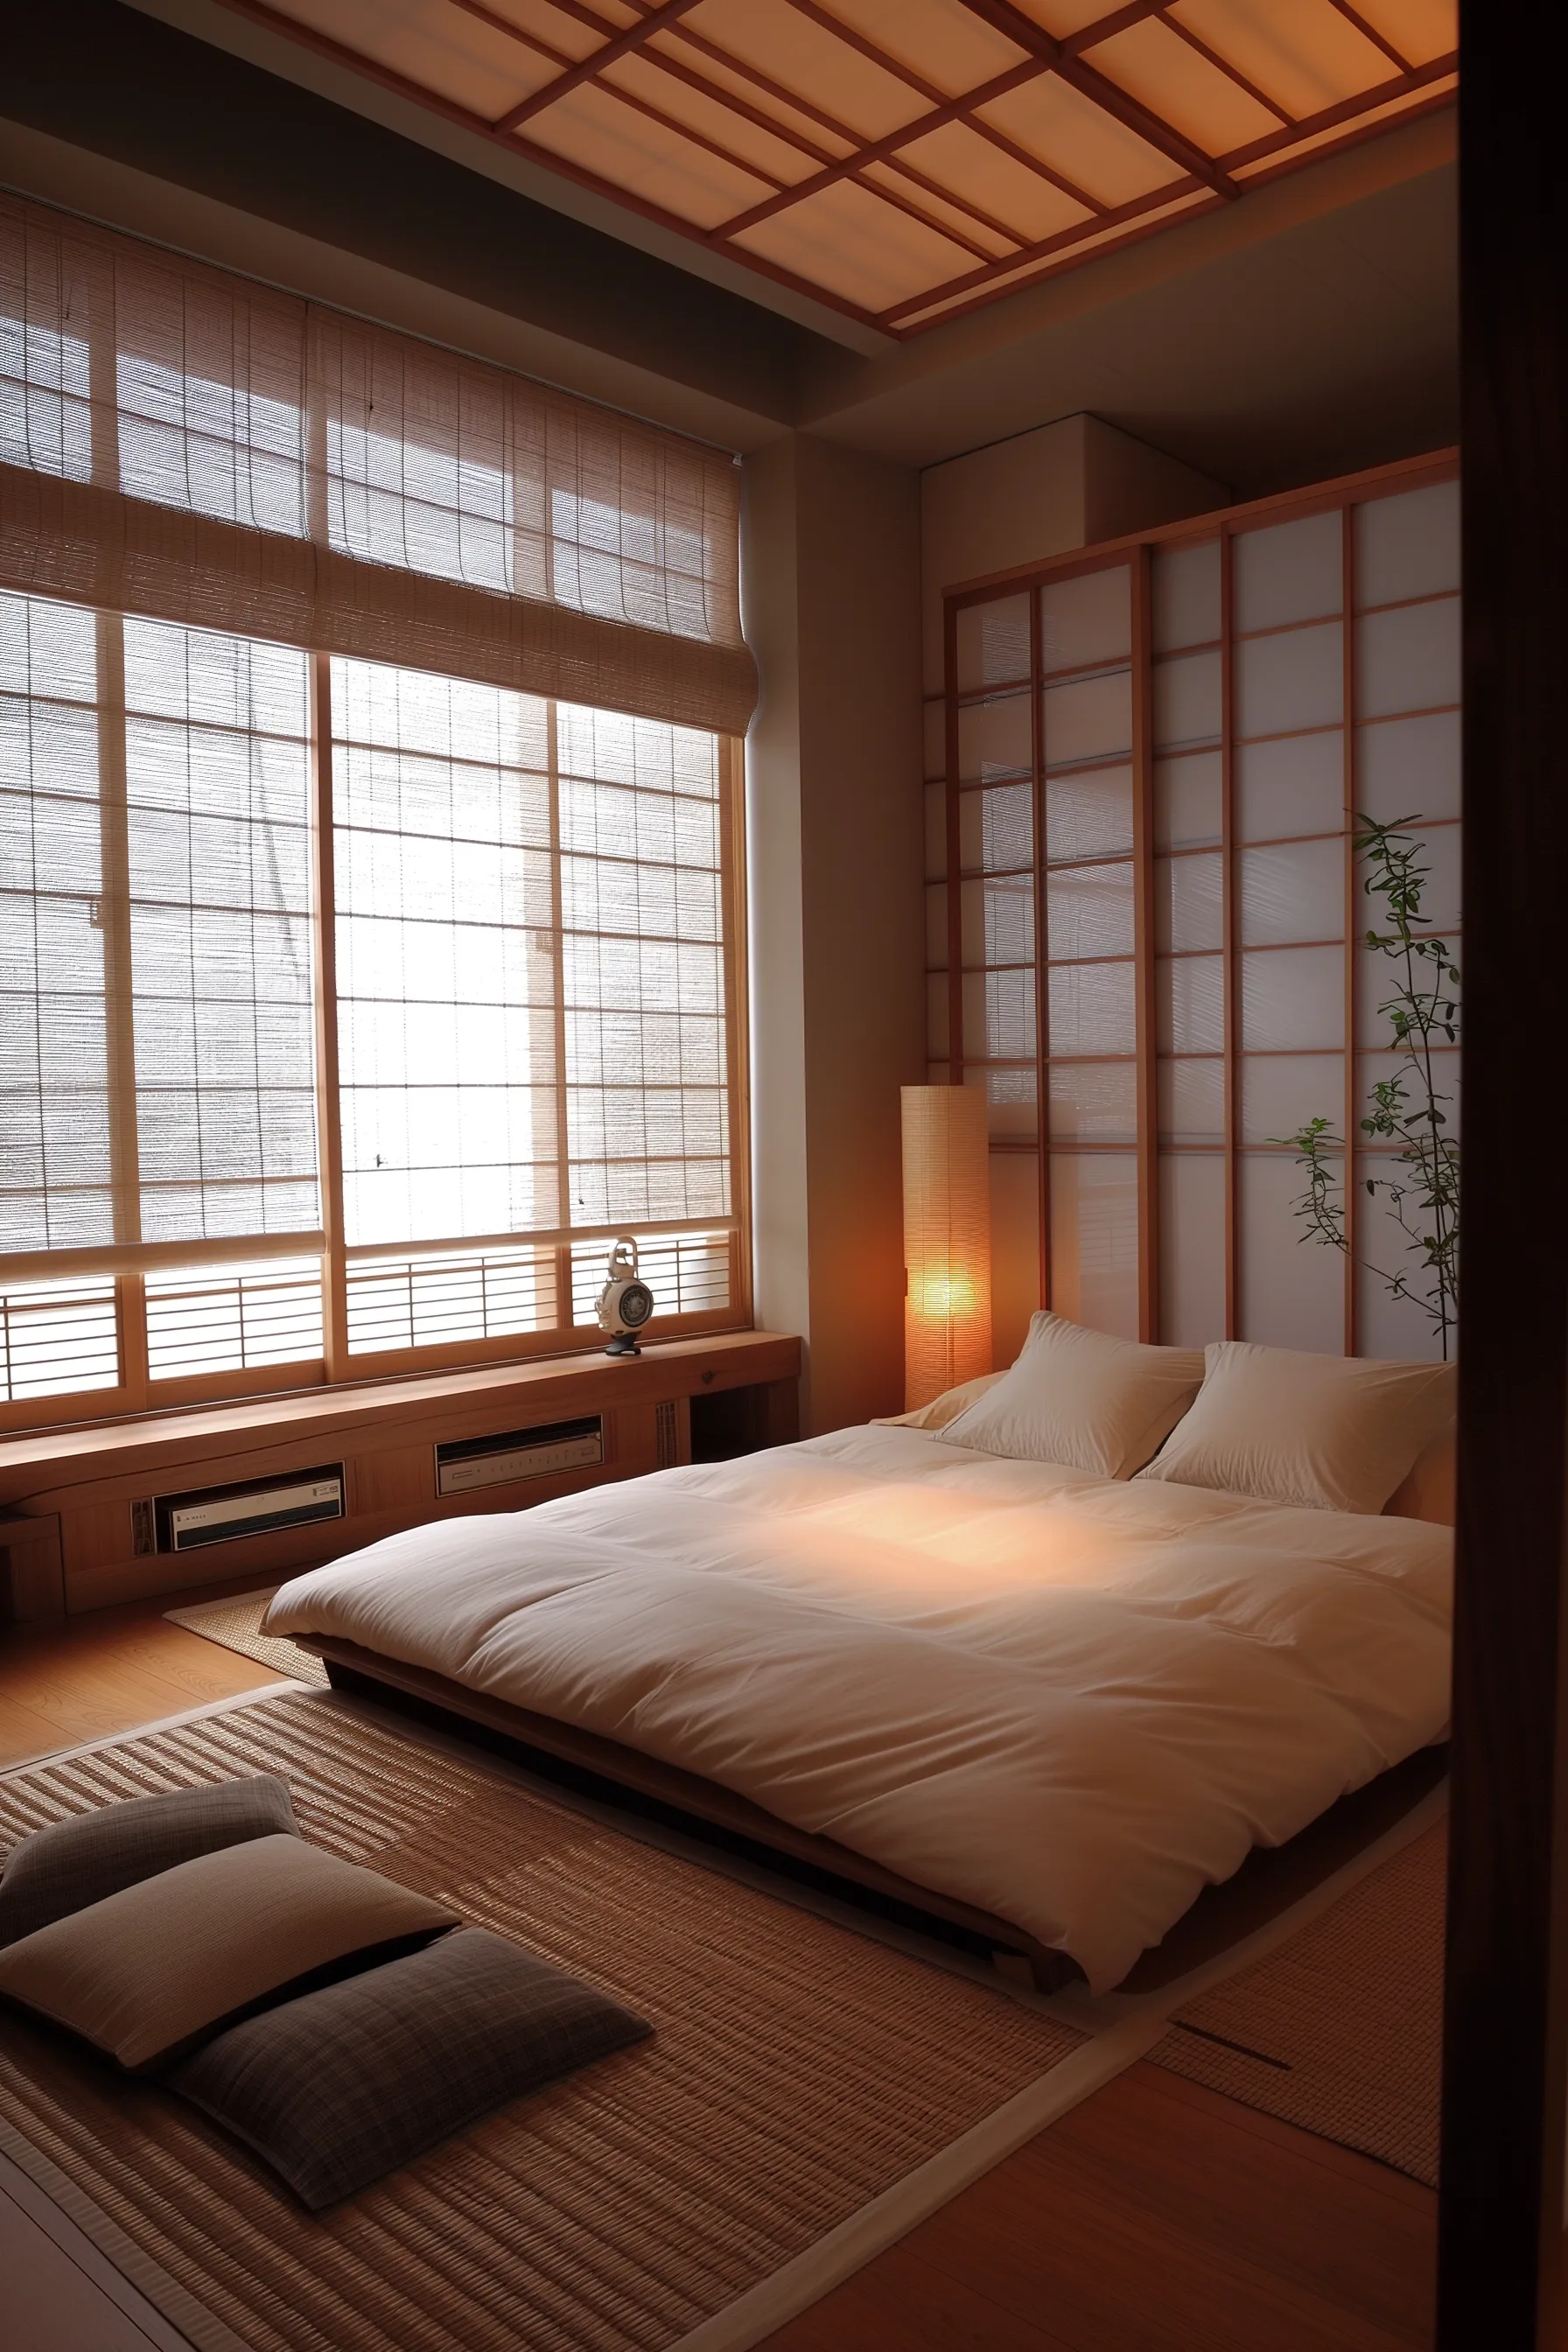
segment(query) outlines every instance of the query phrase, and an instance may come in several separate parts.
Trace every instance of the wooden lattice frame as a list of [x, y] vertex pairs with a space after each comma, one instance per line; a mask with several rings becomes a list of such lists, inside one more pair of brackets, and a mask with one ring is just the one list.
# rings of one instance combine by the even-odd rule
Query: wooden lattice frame
[[[1139, 1217], [1139, 1330], [1146, 1341], [1161, 1339], [1159, 1162], [1189, 1151], [1213, 1158], [1216, 1146], [1159, 1138], [1155, 995], [1152, 680], [1151, 567], [1153, 550], [1218, 541], [1220, 553], [1221, 778], [1221, 946], [1225, 972], [1222, 1064], [1226, 1337], [1238, 1337], [1241, 1322], [1239, 1173], [1242, 1154], [1269, 1148], [1242, 1144], [1238, 1076], [1248, 1053], [1238, 1040], [1241, 944], [1237, 914], [1238, 838], [1236, 821], [1233, 550], [1237, 536], [1268, 524], [1335, 511], [1341, 513], [1344, 806], [1357, 806], [1352, 517], [1359, 502], [1456, 478], [1459, 454], [1450, 449], [1126, 537], [1034, 565], [1016, 567], [950, 589], [944, 597], [944, 717], [947, 1076], [955, 1085], [984, 1060], [965, 1050], [965, 970], [963, 956], [963, 880], [962, 808], [969, 785], [960, 782], [959, 716], [962, 707], [1025, 688], [1029, 692], [1034, 845], [1037, 1128], [1033, 1137], [993, 1137], [993, 1151], [1021, 1150], [1038, 1157], [1040, 1304], [1051, 1304], [1051, 1162], [1054, 1156], [1136, 1156]], [[1131, 1054], [1082, 1057], [1134, 1064], [1138, 1112], [1135, 1145], [1052, 1139], [1049, 1129], [1048, 934], [1046, 912], [1046, 830], [1039, 587], [1110, 567], [1129, 570], [1131, 592], [1133, 959], [1136, 1042]], [[959, 613], [1022, 592], [1029, 593], [1030, 676], [958, 690]], [[1358, 880], [1349, 824], [1343, 829], [1344, 1029], [1340, 1049], [1344, 1060], [1343, 1134], [1354, 1138], [1363, 1103], [1358, 1077]], [[1343, 1319], [1347, 1353], [1357, 1349], [1357, 1185], [1343, 1186], [1346, 1238]], [[1215, 844], [1159, 852], [1162, 856], [1215, 856]], [[1342, 944], [1337, 940], [1280, 942], [1281, 949]], [[1357, 1158], [1394, 1148], [1358, 1142]], [[1287, 846], [1282, 841], [1247, 843], [1248, 849]], [[1437, 819], [1427, 829], [1448, 829], [1458, 820]]]
[[[599, 45], [579, 58], [480, 0], [430, 0], [434, 12], [458, 9], [553, 70], [541, 85], [493, 119], [260, 0], [219, 0], [228, 10], [694, 242], [900, 339], [1198, 212], [1230, 205], [1260, 181], [1453, 100], [1458, 51], [1415, 62], [1348, 0], [1324, 0], [1388, 66], [1386, 77], [1334, 103], [1294, 116], [1239, 66], [1178, 17], [1179, 0], [1130, 0], [1064, 38], [1056, 38], [1010, 0], [958, 0], [958, 5], [1020, 51], [1019, 64], [956, 92], [944, 89], [818, 0], [786, 0], [789, 6], [921, 99], [921, 110], [884, 136], [868, 140], [831, 107], [832, 92], [792, 88], [684, 21], [697, 0], [623, 0], [637, 16], [626, 26], [587, 0], [551, 0], [554, 8], [597, 37]], [[737, 241], [749, 229], [839, 182], [852, 182], [972, 257], [945, 278], [883, 308], [869, 309]], [[629, 111], [769, 188], [762, 198], [707, 227], [575, 162], [529, 132], [554, 105], [589, 85]], [[987, 105], [1053, 76], [1171, 164], [1170, 179], [1119, 205], [1097, 196], [984, 113]], [[1145, 21], [1155, 21], [1276, 122], [1276, 128], [1224, 152], [1211, 153], [1091, 61], [1096, 47]], [[909, 159], [908, 149], [951, 123], [961, 124], [1021, 170], [1085, 208], [1085, 219], [1041, 237]], [[749, 123], [801, 157], [804, 175], [791, 180], [610, 77], [611, 68], [630, 57], [708, 102], [710, 122]]]

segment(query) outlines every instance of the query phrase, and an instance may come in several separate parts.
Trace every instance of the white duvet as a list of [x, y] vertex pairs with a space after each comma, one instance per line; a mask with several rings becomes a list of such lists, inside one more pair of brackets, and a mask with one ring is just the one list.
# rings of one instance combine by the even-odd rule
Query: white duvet
[[741, 1459], [600, 1487], [513, 1515], [456, 1517], [400, 1534], [294, 1580], [271, 1602], [268, 1631], [334, 1635], [618, 1741], [722, 1783], [798, 1827], [830, 1837], [925, 1886], [998, 1915], [1075, 1958], [1096, 1991], [1113, 1986], [1209, 1883], [1230, 1875], [1253, 1844], [1284, 1842], [1336, 1799], [1440, 1734], [1447, 1717], [1451, 1532], [1423, 1523], [1282, 1507], [1174, 1484], [1112, 1484], [1068, 1469], [981, 1455], [910, 1429], [871, 1426]]

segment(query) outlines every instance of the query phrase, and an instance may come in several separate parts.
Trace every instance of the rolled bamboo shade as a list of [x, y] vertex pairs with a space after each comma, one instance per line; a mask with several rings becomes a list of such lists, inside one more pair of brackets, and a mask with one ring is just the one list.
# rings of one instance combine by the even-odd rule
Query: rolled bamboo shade
[[20, 200], [0, 196], [0, 587], [443, 674], [715, 732], [743, 732], [757, 685], [739, 614], [739, 472], [728, 455], [498, 369]]
[[901, 1088], [906, 1295], [906, 1410], [914, 1410], [952, 1386], [990, 1370], [992, 1360], [989, 1141], [984, 1091], [963, 1086], [908, 1086]]

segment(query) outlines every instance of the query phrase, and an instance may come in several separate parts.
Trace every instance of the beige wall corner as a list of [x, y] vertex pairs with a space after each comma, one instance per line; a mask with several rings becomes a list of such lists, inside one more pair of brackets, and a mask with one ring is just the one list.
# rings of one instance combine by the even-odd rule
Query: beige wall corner
[[801, 1331], [808, 1343], [804, 1427], [824, 1431], [900, 1408], [902, 1387], [903, 1280], [899, 1087], [924, 1075], [919, 635], [920, 510], [915, 472], [805, 436], [792, 436], [747, 460], [743, 566], [746, 631], [759, 659], [763, 695], [747, 747], [756, 1308], [760, 1325]]
[[1089, 545], [1229, 505], [1232, 494], [1227, 486], [1090, 414], [1079, 420], [1083, 428], [1085, 545]]
[[1072, 415], [924, 469], [921, 477], [923, 668], [925, 691], [938, 694], [942, 688], [942, 593], [957, 583], [1086, 544], [1086, 417]]

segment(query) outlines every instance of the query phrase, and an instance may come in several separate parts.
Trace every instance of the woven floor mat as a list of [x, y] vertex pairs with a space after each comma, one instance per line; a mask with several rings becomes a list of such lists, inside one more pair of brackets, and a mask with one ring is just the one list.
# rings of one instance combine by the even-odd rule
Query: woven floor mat
[[321, 1658], [287, 1639], [260, 1633], [261, 1618], [276, 1587], [264, 1591], [164, 1612], [165, 1619], [218, 1644], [272, 1667], [280, 1675], [326, 1686], [329, 1679]]
[[1436, 2186], [1447, 1825], [1441, 1822], [1384, 1861], [1322, 1915], [1268, 1958], [1217, 1986], [1175, 2015], [1169, 2033], [1147, 2053], [1153, 2062], [1268, 2114], [1375, 2158], [1426, 2184]]
[[505, 2110], [341, 2209], [312, 2218], [216, 2127], [156, 2087], [131, 2081], [13, 2016], [0, 2016], [0, 2146], [35, 2176], [195, 2344], [267, 2352], [656, 2352], [726, 2308], [1085, 2044], [1085, 2037], [1043, 2011], [571, 1811], [487, 1767], [401, 1737], [326, 1695], [289, 1693], [27, 1769], [0, 1783], [0, 1848], [40, 1824], [115, 1799], [267, 1769], [288, 1780], [303, 1834], [322, 1847], [447, 1900], [468, 1919], [511, 1936], [651, 2018], [658, 2037]]

